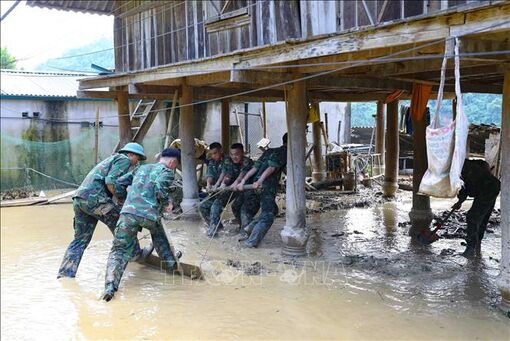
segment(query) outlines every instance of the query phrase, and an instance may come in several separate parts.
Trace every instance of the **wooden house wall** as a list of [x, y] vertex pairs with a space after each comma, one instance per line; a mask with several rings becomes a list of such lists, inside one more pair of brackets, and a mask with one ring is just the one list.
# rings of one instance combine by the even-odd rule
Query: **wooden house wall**
[[375, 25], [420, 15], [429, 14], [455, 6], [463, 5], [467, 3], [484, 3], [488, 1], [458, 0], [430, 0], [414, 1], [392, 0], [319, 0], [315, 1], [303, 0], [234, 0], [188, 1], [179, 0], [159, 1], [126, 0], [117, 2], [116, 17], [114, 21], [114, 33], [116, 68], [118, 72], [141, 70], [163, 65], [219, 55], [251, 47], [263, 46], [290, 39], [305, 38]]

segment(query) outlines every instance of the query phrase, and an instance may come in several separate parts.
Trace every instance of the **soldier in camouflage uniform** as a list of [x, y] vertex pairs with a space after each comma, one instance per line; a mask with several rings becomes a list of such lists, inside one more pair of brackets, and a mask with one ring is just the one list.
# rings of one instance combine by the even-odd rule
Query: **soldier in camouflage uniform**
[[[223, 177], [220, 184], [220, 189], [229, 186], [236, 187], [253, 165], [253, 161], [244, 155], [244, 146], [240, 143], [234, 143], [230, 149], [230, 157], [225, 158], [222, 167], [222, 171]], [[244, 202], [244, 193], [240, 192], [230, 193], [232, 192], [225, 192], [218, 195], [211, 206], [209, 228], [207, 233], [209, 237], [213, 237], [218, 229], [222, 227], [220, 220], [221, 214], [228, 203], [229, 197], [232, 203], [232, 211], [242, 227], [241, 216], [241, 209]]]
[[[223, 178], [221, 172], [223, 161], [223, 152], [221, 144], [217, 142], [213, 142], [215, 143], [210, 144], [209, 149], [210, 158], [206, 161], [208, 169], [206, 175], [206, 191], [210, 191], [212, 189], [217, 187]], [[208, 200], [201, 203], [199, 209], [202, 217], [209, 226], [210, 223], [210, 213], [213, 202], [213, 200]]]
[[[281, 173], [286, 166], [287, 154], [287, 133], [282, 138], [283, 143], [281, 147], [266, 150], [254, 164], [253, 168], [246, 174], [239, 184], [238, 189], [240, 190], [250, 178], [254, 178], [253, 186], [254, 190], [245, 191], [245, 197], [241, 215], [243, 220], [252, 221], [260, 206], [261, 213], [258, 220], [242, 228], [240, 241], [245, 240], [243, 244], [247, 247], [256, 247], [264, 237], [267, 232], [273, 224], [277, 211], [277, 207], [275, 201], [278, 184], [280, 179]], [[256, 191], [260, 188], [260, 192]]]
[[[67, 250], [59, 270], [57, 278], [64, 277], [75, 277], [81, 258], [91, 239], [98, 221], [104, 222], [113, 234], [120, 212], [120, 207], [126, 196], [126, 187], [116, 182], [119, 178], [129, 172], [130, 168], [138, 164], [139, 160], [145, 160], [143, 147], [136, 143], [128, 143], [117, 153], [104, 160], [94, 167], [88, 174], [78, 189], [73, 199], [74, 216], [74, 238]], [[135, 257], [141, 252], [138, 243], [135, 249]]]
[[152, 242], [160, 258], [171, 268], [175, 266], [176, 262], [163, 226], [161, 222], [161, 216], [166, 211], [171, 211], [174, 205], [178, 205], [173, 196], [176, 191], [174, 180], [174, 171], [180, 161], [180, 152], [174, 148], [166, 148], [161, 154], [159, 163], [140, 166], [132, 176], [132, 183], [115, 230], [114, 240], [108, 259], [105, 280], [105, 291], [102, 298], [106, 301], [110, 301], [118, 289], [121, 278], [137, 242], [137, 233], [144, 228], [150, 230]]

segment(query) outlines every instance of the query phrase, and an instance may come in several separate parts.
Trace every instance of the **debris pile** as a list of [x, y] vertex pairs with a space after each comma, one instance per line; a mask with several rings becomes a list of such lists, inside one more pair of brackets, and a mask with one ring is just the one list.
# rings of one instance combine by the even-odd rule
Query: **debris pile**
[[33, 197], [38, 197], [38, 194], [30, 187], [25, 187], [21, 188], [18, 188], [5, 191], [0, 193], [0, 199], [1, 201], [18, 199], [23, 199]]
[[[466, 211], [460, 210], [452, 213], [449, 219], [444, 223], [443, 227], [439, 232], [441, 238], [450, 239], [464, 239], [466, 236], [467, 223], [466, 222]], [[487, 225], [486, 233], [494, 233], [494, 230], [500, 227], [501, 221], [501, 213], [500, 209], [495, 209], [492, 213]], [[446, 210], [441, 212], [437, 215], [435, 215], [434, 220], [437, 221], [441, 221], [445, 218], [449, 211]], [[401, 222], [397, 225], [400, 227], [411, 227], [411, 222], [407, 221], [405, 222]]]
[[228, 259], [225, 264], [230, 267], [237, 269], [244, 272], [244, 274], [245, 274], [249, 276], [257, 276], [262, 274], [265, 270], [265, 269], [262, 264], [258, 261], [250, 264], [244, 264], [237, 260]]

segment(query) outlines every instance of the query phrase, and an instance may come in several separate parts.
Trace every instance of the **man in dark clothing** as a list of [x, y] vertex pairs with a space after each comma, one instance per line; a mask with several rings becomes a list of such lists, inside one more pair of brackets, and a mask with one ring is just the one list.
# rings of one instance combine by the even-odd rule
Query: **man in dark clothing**
[[500, 182], [491, 172], [487, 162], [480, 160], [470, 160], [466, 159], [463, 167], [461, 176], [465, 184], [458, 195], [458, 202], [454, 204], [452, 208], [458, 210], [461, 206], [468, 196], [474, 198], [473, 203], [466, 216], [467, 226], [467, 232], [466, 239], [467, 247], [462, 256], [470, 258], [480, 253], [481, 243], [491, 214], [494, 208], [495, 202], [500, 190]]
[[[258, 245], [272, 225], [277, 214], [275, 201], [277, 189], [281, 174], [286, 165], [287, 157], [287, 134], [283, 134], [281, 147], [266, 150], [254, 164], [252, 168], [239, 183], [238, 188], [241, 191], [245, 183], [253, 177], [254, 180], [253, 185], [254, 190], [246, 191], [244, 195], [245, 204], [241, 210], [241, 217], [249, 215], [252, 221], [260, 206], [261, 213], [257, 221], [242, 228], [240, 240], [244, 240], [244, 246], [252, 248]], [[260, 192], [255, 190], [260, 189]]]

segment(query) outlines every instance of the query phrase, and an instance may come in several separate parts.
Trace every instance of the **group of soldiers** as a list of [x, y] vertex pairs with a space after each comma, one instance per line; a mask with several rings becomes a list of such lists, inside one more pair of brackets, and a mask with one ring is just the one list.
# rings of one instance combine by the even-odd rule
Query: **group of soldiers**
[[[128, 262], [133, 261], [143, 262], [155, 248], [162, 262], [167, 262], [167, 269], [174, 268], [178, 265], [161, 221], [163, 214], [179, 206], [182, 198], [182, 190], [175, 171], [179, 165], [181, 157], [180, 150], [176, 148], [166, 148], [161, 152], [157, 163], [139, 165], [140, 161], [147, 160], [142, 146], [136, 143], [128, 143], [118, 152], [98, 164], [89, 172], [73, 197], [74, 221], [74, 237], [67, 249], [56, 277], [75, 277], [84, 252], [91, 240], [98, 221], [103, 222], [113, 234], [114, 239], [107, 263], [105, 279], [105, 289], [101, 299], [110, 302], [117, 290]], [[217, 143], [210, 144], [209, 153], [206, 190], [210, 193], [215, 189], [219, 190], [199, 203], [200, 211], [208, 225], [207, 235], [212, 238], [221, 224], [221, 215], [227, 205], [232, 202], [232, 210], [240, 225], [241, 240], [248, 247], [257, 247], [273, 223], [277, 210], [275, 202], [276, 192], [280, 176], [286, 165], [286, 157], [287, 133], [282, 137], [283, 143], [281, 147], [267, 149], [256, 162], [245, 156], [243, 145], [237, 142], [230, 147], [230, 156], [224, 157], [221, 144]], [[153, 242], [142, 250], [136, 234], [144, 228], [149, 230]], [[251, 185], [249, 190], [244, 190], [247, 184]], [[260, 211], [258, 219], [253, 218]]]
[[[162, 151], [158, 163], [139, 165], [139, 161], [146, 159], [143, 147], [136, 143], [128, 143], [117, 153], [97, 164], [88, 174], [73, 197], [74, 219], [74, 238], [68, 247], [56, 277], [75, 277], [83, 254], [89, 244], [98, 221], [105, 223], [115, 237], [108, 259], [105, 280], [105, 290], [102, 297], [105, 301], [110, 301], [117, 290], [124, 271], [129, 261], [143, 261], [155, 248], [162, 261], [167, 263], [169, 268], [175, 267], [176, 261], [161, 221], [162, 214], [179, 204], [179, 187], [175, 181], [175, 170], [180, 162], [180, 150], [173, 148], [167, 148]], [[152, 244], [144, 249], [140, 248], [136, 234], [144, 228], [149, 229], [152, 239]]]
[[[200, 212], [207, 225], [207, 235], [211, 238], [215, 236], [218, 230], [223, 228], [221, 221], [222, 212], [230, 202], [232, 211], [239, 224], [240, 240], [244, 246], [250, 248], [257, 247], [273, 223], [278, 210], [275, 202], [277, 189], [281, 174], [286, 167], [287, 155], [287, 133], [282, 136], [282, 145], [277, 148], [270, 148], [264, 151], [262, 155], [255, 162], [245, 155], [243, 145], [239, 143], [231, 144], [229, 152], [229, 156], [225, 156], [221, 144], [216, 142], [209, 145], [210, 157], [207, 161], [208, 169], [206, 175], [206, 191], [211, 194], [203, 200], [200, 206]], [[256, 220], [255, 217], [260, 210], [260, 214]]]

